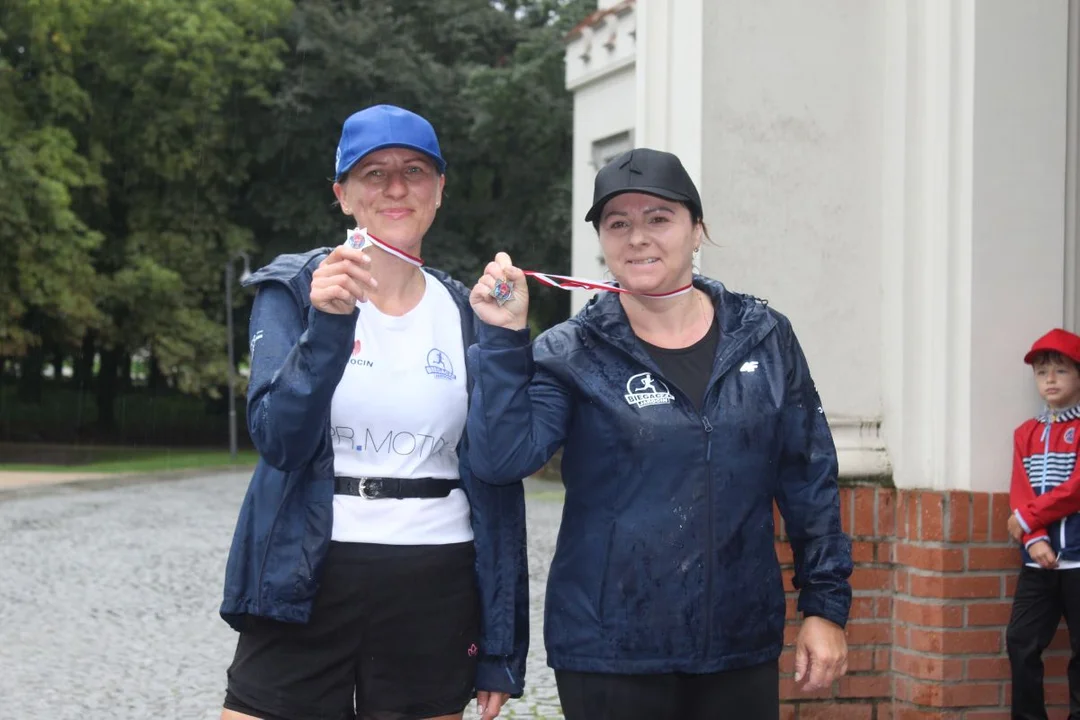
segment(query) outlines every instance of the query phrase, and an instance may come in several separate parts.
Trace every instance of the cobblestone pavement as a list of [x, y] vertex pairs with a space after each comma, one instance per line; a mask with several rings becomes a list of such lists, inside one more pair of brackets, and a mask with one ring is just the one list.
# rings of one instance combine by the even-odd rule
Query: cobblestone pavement
[[[226, 669], [237, 637], [217, 616], [226, 551], [248, 475], [244, 473], [93, 489], [64, 487], [27, 495], [0, 495], [0, 720], [215, 720], [219, 717]], [[531, 482], [529, 489], [530, 556], [533, 596], [532, 648], [526, 697], [509, 704], [502, 717], [561, 719], [553, 676], [544, 661], [541, 624], [543, 592], [561, 509], [561, 495], [550, 482]], [[475, 717], [475, 706], [469, 707], [465, 718]]]

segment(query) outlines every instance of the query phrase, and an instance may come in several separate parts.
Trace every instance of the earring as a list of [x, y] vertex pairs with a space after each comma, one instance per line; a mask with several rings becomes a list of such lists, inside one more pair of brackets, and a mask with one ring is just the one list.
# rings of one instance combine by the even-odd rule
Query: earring
[[436, 208], [437, 209], [441, 207], [441, 203], [440, 202], [436, 202], [435, 206]]
[[699, 253], [700, 247], [698, 247], [693, 250], [693, 254], [696, 255]]

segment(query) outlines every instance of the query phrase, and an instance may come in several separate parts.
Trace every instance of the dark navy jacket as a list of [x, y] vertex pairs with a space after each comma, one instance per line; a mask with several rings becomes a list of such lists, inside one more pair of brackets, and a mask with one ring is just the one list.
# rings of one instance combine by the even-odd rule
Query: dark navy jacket
[[[309, 297], [312, 274], [329, 249], [324, 248], [303, 254], [283, 255], [251, 276], [245, 284], [259, 286], [250, 323], [252, 365], [248, 396], [248, 427], [260, 459], [242, 504], [226, 568], [222, 617], [237, 630], [243, 627], [243, 615], [255, 615], [288, 622], [307, 623], [331, 536], [334, 467], [330, 423], [331, 400], [349, 359], [358, 315], [332, 315], [311, 308]], [[475, 482], [469, 469], [465, 436], [458, 450], [462, 483], [470, 501], [482, 617], [477, 689], [522, 694], [528, 644], [528, 586], [523, 489], [520, 484], [498, 487]], [[461, 312], [465, 349], [472, 344], [476, 325], [465, 286], [436, 270], [427, 269], [449, 289]]]
[[845, 625], [850, 607], [851, 544], [841, 528], [834, 443], [806, 362], [787, 319], [752, 297], [729, 292], [718, 282], [695, 276], [694, 284], [712, 297], [722, 333], [702, 413], [661, 372], [634, 336], [618, 298], [612, 293], [594, 298], [579, 315], [541, 335], [530, 348], [527, 333], [485, 326], [469, 357], [475, 383], [467, 426], [474, 473], [485, 482], [511, 485], [543, 465], [561, 445], [565, 506], [547, 590], [545, 638], [549, 664], [556, 669], [611, 673], [712, 672], [764, 663], [779, 657], [783, 642], [786, 600], [774, 544], [773, 501], [779, 505], [793, 549], [800, 611]]

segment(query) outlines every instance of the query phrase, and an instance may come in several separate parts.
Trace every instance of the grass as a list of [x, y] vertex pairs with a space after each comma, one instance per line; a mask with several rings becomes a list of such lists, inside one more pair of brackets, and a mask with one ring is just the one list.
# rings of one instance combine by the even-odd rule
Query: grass
[[105, 447], [90, 449], [90, 456], [87, 461], [74, 464], [14, 463], [0, 463], [0, 471], [37, 472], [139, 473], [152, 473], [178, 470], [219, 468], [232, 466], [249, 467], [257, 463], [258, 455], [253, 451], [240, 451], [234, 463], [227, 451], [189, 450], [183, 449], [127, 448]]

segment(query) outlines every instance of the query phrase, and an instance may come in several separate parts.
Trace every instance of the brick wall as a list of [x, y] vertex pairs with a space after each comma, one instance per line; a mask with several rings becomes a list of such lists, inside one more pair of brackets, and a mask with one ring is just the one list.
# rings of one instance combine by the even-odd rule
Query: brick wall
[[[777, 553], [783, 566], [788, 596], [787, 648], [781, 660], [781, 692], [784, 720], [930, 720], [1009, 720], [1009, 668], [1005, 650], [1005, 631], [1019, 567], [1018, 550], [1007, 536], [1008, 494], [898, 490], [869, 486], [841, 488], [841, 510], [845, 530], [852, 536], [855, 571], [852, 577], [854, 599], [847, 634], [849, 649], [849, 673], [830, 690], [808, 695], [795, 687], [793, 679], [793, 644], [797, 630], [790, 550], [777, 512]], [[1067, 717], [1067, 689], [1064, 678], [1069, 649], [1063, 627], [1046, 655], [1047, 698], [1051, 720]]]

